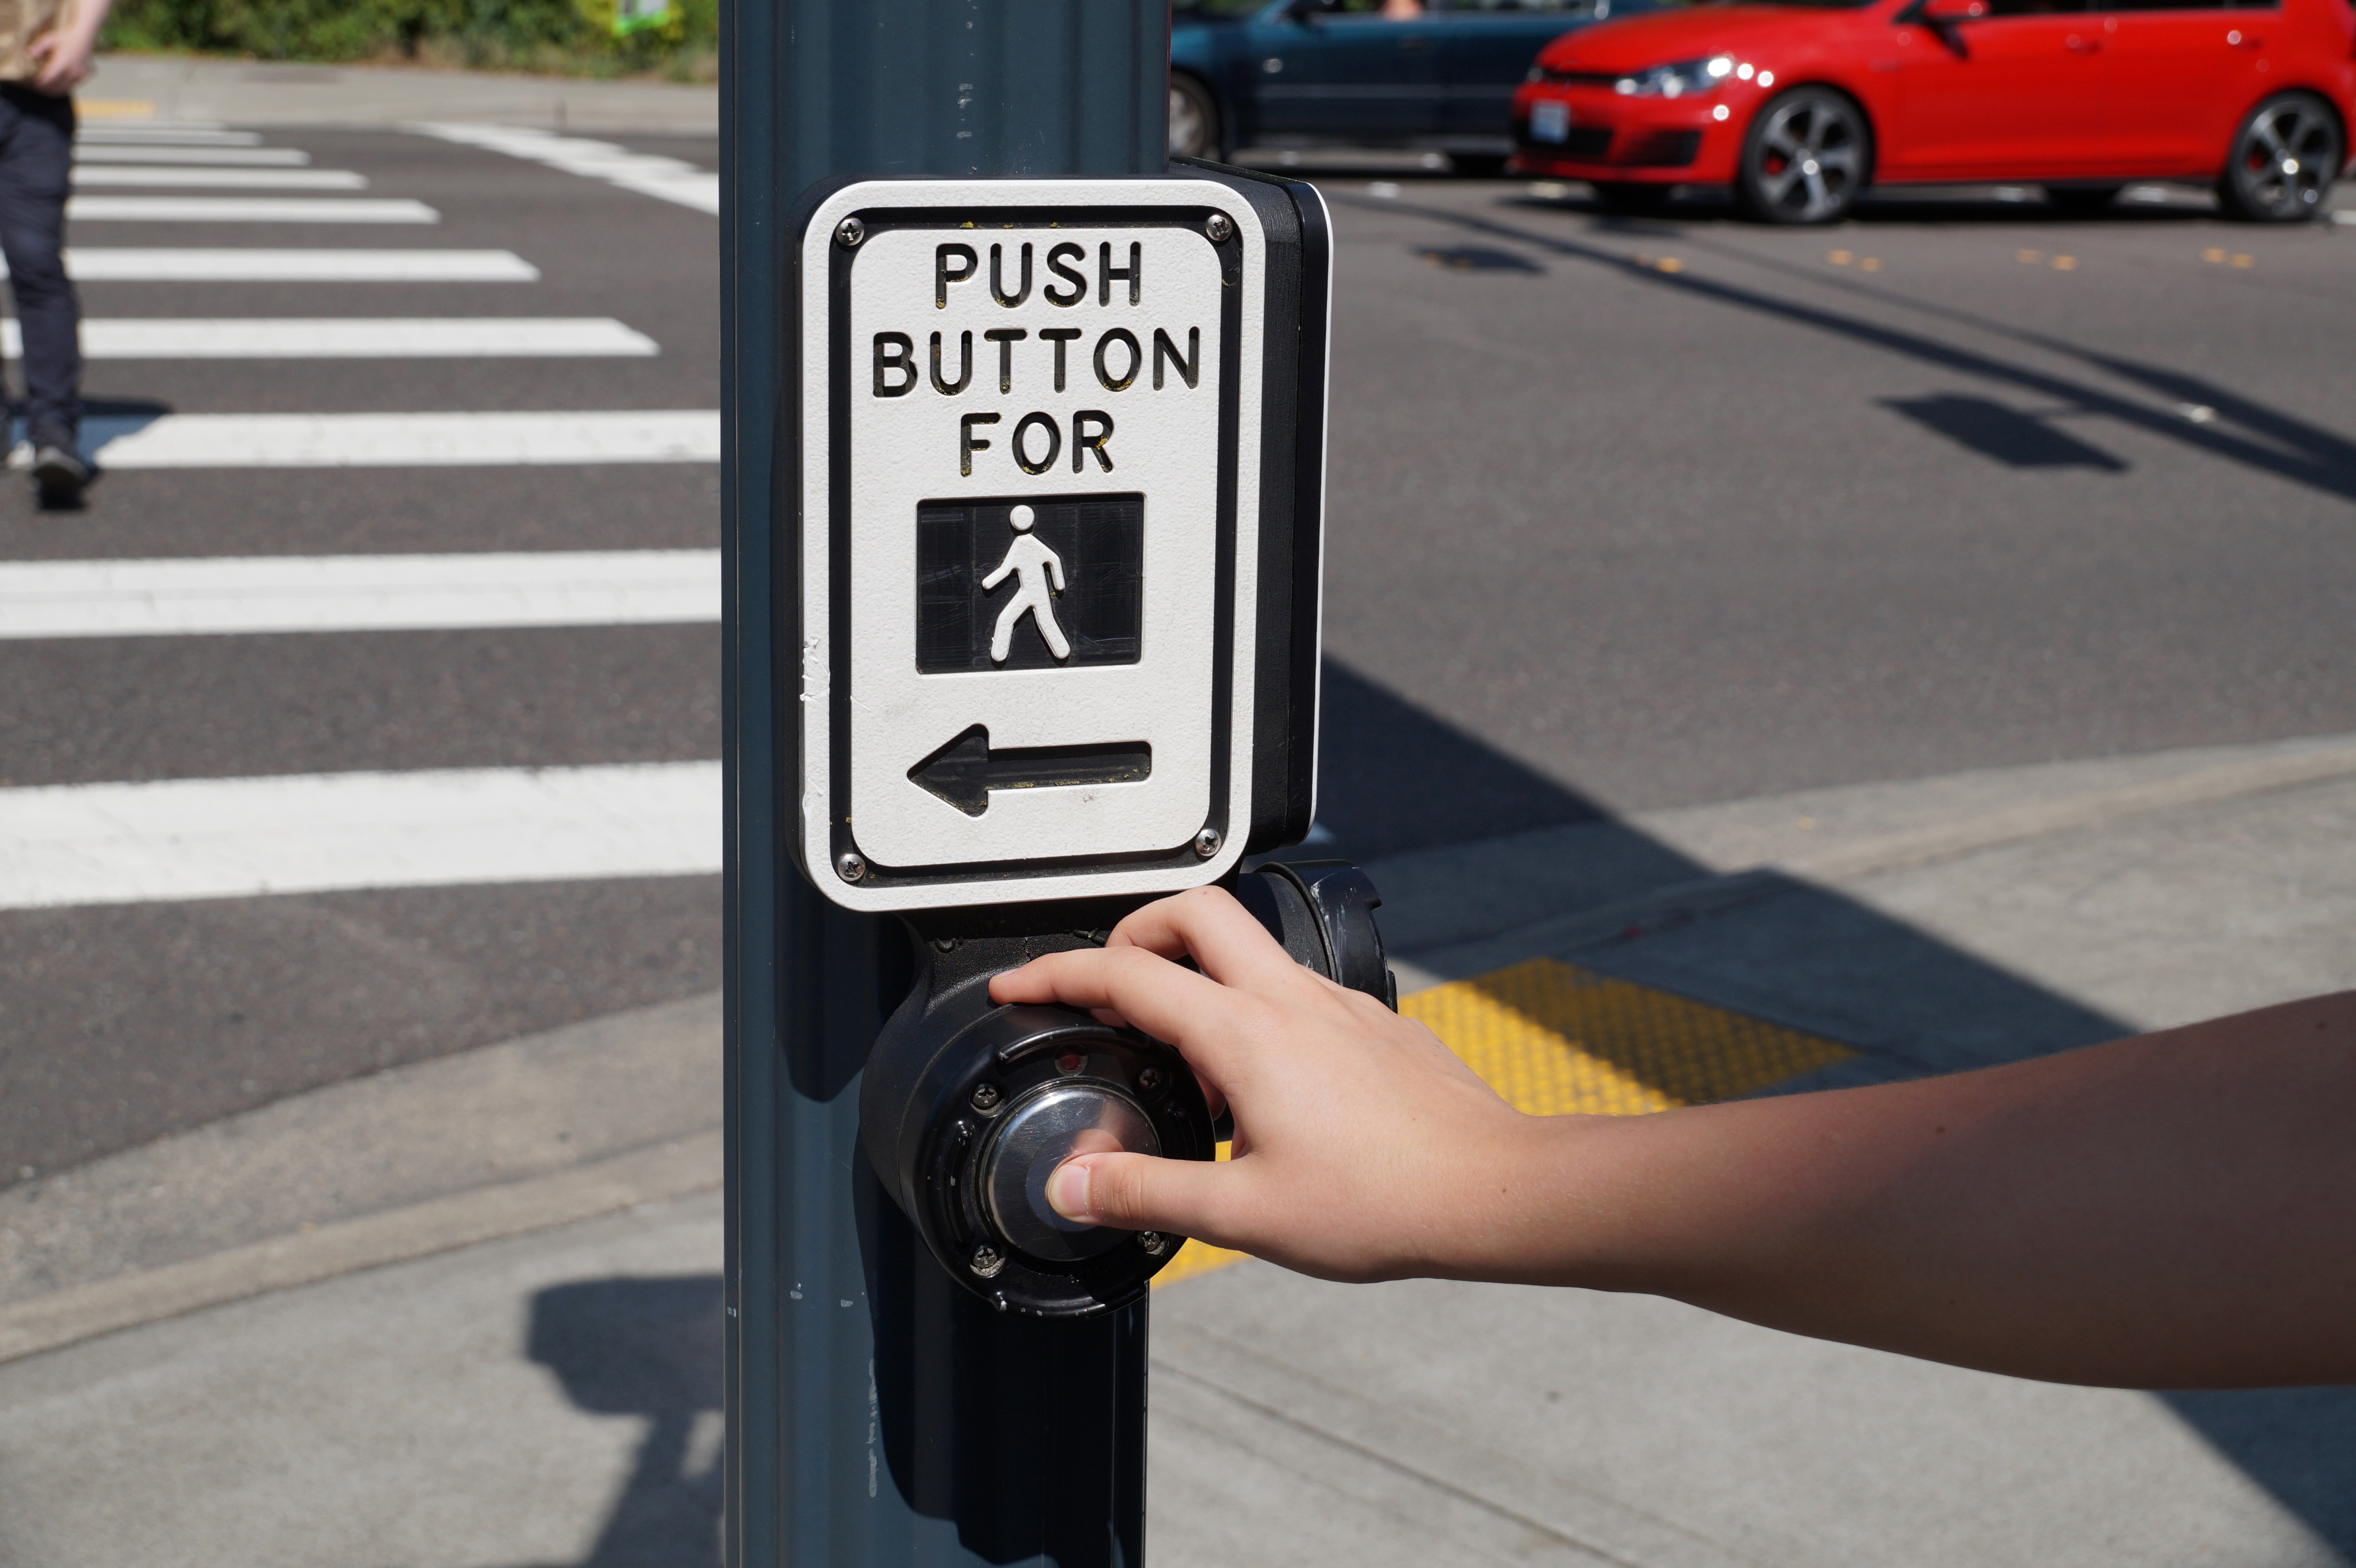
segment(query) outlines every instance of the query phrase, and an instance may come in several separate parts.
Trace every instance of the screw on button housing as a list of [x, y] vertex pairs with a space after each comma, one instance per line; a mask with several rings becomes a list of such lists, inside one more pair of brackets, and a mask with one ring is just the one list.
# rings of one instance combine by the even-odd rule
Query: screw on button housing
[[975, 1110], [985, 1113], [994, 1110], [1001, 1101], [1001, 1093], [995, 1084], [985, 1083], [975, 1087], [969, 1097], [969, 1103]]
[[835, 231], [836, 240], [846, 248], [855, 248], [863, 240], [866, 232], [864, 223], [858, 217], [849, 217], [841, 220]]
[[1164, 1081], [1163, 1073], [1158, 1069], [1149, 1067], [1141, 1072], [1137, 1079], [1138, 1086], [1142, 1090], [1149, 1093], [1158, 1090]]
[[1198, 833], [1194, 842], [1194, 850], [1200, 858], [1208, 859], [1216, 854], [1223, 841], [1221, 833], [1215, 827], [1206, 827]]
[[989, 1244], [976, 1246], [970, 1257], [969, 1266], [976, 1275], [988, 1279], [997, 1275], [1004, 1265], [1004, 1257]]
[[1231, 237], [1234, 231], [1234, 225], [1225, 213], [1214, 213], [1206, 221], [1205, 230], [1208, 238], [1215, 243], [1223, 243]]
[[1150, 1255], [1159, 1257], [1169, 1249], [1170, 1238], [1159, 1232], [1144, 1232], [1138, 1234], [1138, 1241], [1141, 1248]]
[[867, 866], [862, 855], [855, 851], [846, 851], [837, 859], [836, 868], [840, 876], [846, 881], [854, 883], [862, 880], [867, 870]]

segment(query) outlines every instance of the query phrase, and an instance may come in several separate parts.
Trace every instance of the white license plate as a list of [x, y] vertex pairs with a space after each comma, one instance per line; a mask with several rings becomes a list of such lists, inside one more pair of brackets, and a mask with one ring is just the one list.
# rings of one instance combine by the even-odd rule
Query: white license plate
[[1570, 120], [1569, 104], [1559, 100], [1540, 100], [1533, 105], [1529, 121], [1529, 138], [1535, 142], [1559, 144], [1567, 141]]

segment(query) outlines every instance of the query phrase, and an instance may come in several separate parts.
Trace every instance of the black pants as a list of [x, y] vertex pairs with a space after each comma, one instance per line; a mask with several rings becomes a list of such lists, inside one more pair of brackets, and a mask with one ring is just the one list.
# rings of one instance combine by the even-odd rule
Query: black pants
[[70, 436], [78, 431], [81, 410], [79, 393], [83, 364], [79, 346], [80, 305], [61, 260], [61, 239], [71, 164], [75, 113], [71, 98], [47, 95], [18, 84], [0, 82], [0, 255], [5, 255], [21, 333], [28, 434]]

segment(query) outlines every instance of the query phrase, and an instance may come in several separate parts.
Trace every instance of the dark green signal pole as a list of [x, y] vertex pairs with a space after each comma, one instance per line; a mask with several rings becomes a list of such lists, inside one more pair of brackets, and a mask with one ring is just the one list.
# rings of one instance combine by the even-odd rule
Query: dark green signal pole
[[723, 0], [722, 116], [726, 781], [726, 1559], [733, 1568], [914, 1568], [988, 1563], [1134, 1568], [1141, 1558], [1145, 1307], [1064, 1324], [996, 1315], [945, 1277], [870, 1173], [860, 1151], [859, 1082], [867, 1050], [907, 985], [911, 958], [898, 923], [847, 912], [817, 895], [790, 861], [799, 646], [792, 567], [797, 454], [788, 442], [799, 376], [787, 302], [795, 198], [815, 182], [839, 176], [1098, 176], [1158, 173], [1164, 166], [1168, 30], [1167, 0]]

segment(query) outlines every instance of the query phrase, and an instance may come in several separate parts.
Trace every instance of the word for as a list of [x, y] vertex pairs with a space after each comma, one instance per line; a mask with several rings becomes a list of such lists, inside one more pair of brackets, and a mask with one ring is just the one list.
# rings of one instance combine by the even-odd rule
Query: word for
[[[913, 392], [926, 377], [917, 366], [913, 337], [900, 332], [878, 332], [873, 344], [873, 396], [895, 399]], [[1148, 356], [1135, 333], [1117, 326], [1098, 336], [1090, 360], [1098, 382], [1108, 391], [1122, 391], [1137, 380]], [[1152, 331], [1151, 386], [1161, 391], [1172, 368], [1189, 389], [1200, 385], [1201, 328], [1187, 328], [1187, 345], [1183, 354], [1164, 328]], [[973, 377], [974, 335], [970, 330], [958, 334], [958, 369], [954, 379], [945, 374], [943, 333], [929, 334], [929, 380], [937, 392], [953, 397], [966, 390]], [[1012, 392], [1015, 347], [1032, 335], [1023, 328], [995, 328], [983, 331], [983, 340], [999, 346], [999, 391]], [[1040, 339], [1052, 345], [1053, 389], [1066, 391], [1068, 379], [1067, 348], [1084, 334], [1077, 328], [1045, 328], [1037, 333]]]
[[[1063, 431], [1052, 414], [1034, 411], [1023, 416], [1015, 424], [1007, 445], [1017, 464], [1026, 473], [1035, 475], [1046, 473], [1057, 461], [1063, 447]], [[1114, 463], [1105, 446], [1114, 432], [1114, 421], [1103, 411], [1079, 410], [1071, 417], [1071, 464], [1073, 472], [1081, 473], [1085, 456], [1092, 453], [1104, 472], [1113, 471]], [[971, 475], [973, 453], [992, 448], [992, 440], [976, 434], [978, 427], [999, 424], [1003, 417], [994, 411], [962, 414], [959, 421], [959, 471], [962, 475]], [[1042, 435], [1044, 442], [1044, 455], [1033, 455]]]

